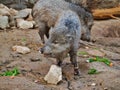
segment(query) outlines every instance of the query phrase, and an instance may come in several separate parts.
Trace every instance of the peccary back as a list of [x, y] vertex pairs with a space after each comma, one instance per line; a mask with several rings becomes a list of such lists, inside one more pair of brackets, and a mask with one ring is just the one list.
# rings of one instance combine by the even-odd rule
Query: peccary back
[[34, 19], [38, 25], [39, 27], [39, 34], [44, 44], [44, 35], [46, 35], [48, 39], [49, 35], [49, 30], [50, 28], [55, 26], [56, 23], [58, 18], [62, 11], [67, 10], [71, 10], [75, 12], [79, 15], [79, 18], [81, 22], [82, 28], [81, 38], [84, 40], [90, 40], [90, 30], [92, 26], [93, 22], [92, 14], [91, 13], [87, 11], [83, 8], [72, 3], [67, 2], [63, 0], [40, 0], [34, 5], [33, 10], [33, 15]]

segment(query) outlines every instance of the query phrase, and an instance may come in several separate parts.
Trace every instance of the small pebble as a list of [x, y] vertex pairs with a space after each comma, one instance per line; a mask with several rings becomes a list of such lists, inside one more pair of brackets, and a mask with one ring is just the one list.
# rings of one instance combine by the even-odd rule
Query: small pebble
[[40, 81], [36, 80], [33, 82], [37, 83]]
[[85, 47], [85, 49], [89, 49], [89, 47]]
[[92, 83], [91, 86], [96, 86], [96, 83]]
[[105, 86], [104, 90], [108, 90], [107, 86], [106, 88]]
[[89, 60], [86, 60], [87, 63], [89, 63]]

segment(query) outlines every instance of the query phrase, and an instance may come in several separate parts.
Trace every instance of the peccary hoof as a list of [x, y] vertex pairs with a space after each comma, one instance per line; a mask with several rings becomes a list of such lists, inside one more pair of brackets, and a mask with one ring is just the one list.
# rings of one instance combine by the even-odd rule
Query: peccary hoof
[[74, 75], [80, 76], [80, 73], [79, 69], [74, 69]]
[[60, 61], [56, 64], [60, 67], [62, 66], [62, 61]]

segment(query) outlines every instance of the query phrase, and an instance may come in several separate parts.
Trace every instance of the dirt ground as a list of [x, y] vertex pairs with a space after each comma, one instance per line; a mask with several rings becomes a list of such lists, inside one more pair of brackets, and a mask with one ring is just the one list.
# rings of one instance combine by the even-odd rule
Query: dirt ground
[[[78, 56], [79, 68], [81, 72], [81, 76], [74, 76], [73, 73], [73, 67], [70, 62], [68, 56], [64, 61], [62, 66], [63, 74], [63, 80], [57, 85], [55, 85], [47, 84], [43, 79], [49, 70], [50, 66], [56, 63], [55, 59], [51, 58], [47, 58], [38, 52], [39, 48], [42, 47], [41, 41], [39, 37], [37, 29], [22, 30], [18, 29], [7, 29], [7, 31], [1, 31], [0, 34], [0, 73], [2, 73], [7, 70], [10, 70], [16, 67], [20, 70], [20, 74], [12, 78], [8, 76], [1, 76], [0, 79], [0, 90], [120, 90], [120, 57], [119, 59], [120, 51], [120, 46], [116, 46], [114, 45], [112, 46], [108, 41], [107, 45], [100, 43], [103, 41], [105, 42], [105, 38], [104, 40], [99, 40], [95, 43], [87, 42], [83, 45], [82, 43], [78, 51], [85, 51], [97, 49], [98, 50], [102, 50], [107, 53], [106, 58], [109, 58], [114, 65], [110, 67], [101, 62], [97, 62], [89, 63], [86, 62], [87, 59], [92, 57], [94, 56], [88, 55], [86, 56], [82, 55]], [[30, 48], [31, 52], [27, 54], [20, 54], [13, 51], [12, 50], [12, 46], [14, 46], [15, 45], [26, 46]], [[97, 70], [101, 72], [99, 74], [91, 75], [88, 74], [88, 70], [93, 67], [97, 69]], [[106, 40], [109, 41], [115, 40], [112, 38], [107, 38]], [[69, 80], [70, 84], [68, 82]], [[120, 43], [120, 42], [116, 42], [119, 43]]]

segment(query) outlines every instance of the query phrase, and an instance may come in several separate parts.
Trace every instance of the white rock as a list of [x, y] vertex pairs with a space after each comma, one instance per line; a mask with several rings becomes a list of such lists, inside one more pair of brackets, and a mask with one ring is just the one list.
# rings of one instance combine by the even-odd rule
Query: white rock
[[24, 19], [17, 19], [17, 27], [18, 27], [22, 29], [28, 29], [33, 28], [33, 22], [29, 21], [25, 21]]
[[92, 83], [91, 86], [96, 86], [96, 83]]
[[2, 4], [0, 4], [0, 15], [10, 15], [9, 8]]
[[102, 57], [105, 56], [105, 53], [100, 51], [101, 50], [91, 50], [87, 51], [88, 54], [94, 56], [98, 56]]
[[53, 84], [57, 84], [58, 82], [62, 80], [62, 69], [59, 67], [55, 65], [52, 65], [48, 73], [44, 78], [45, 81], [47, 81], [47, 83]]
[[9, 11], [12, 16], [16, 16], [18, 13], [18, 11], [12, 8], [10, 8], [10, 11]]
[[2, 4], [0, 4], [0, 8], [4, 8], [8, 10], [10, 9], [6, 6]]
[[8, 16], [0, 16], [0, 28], [2, 29], [6, 29], [4, 28], [9, 27], [8, 18]]
[[20, 46], [16, 46], [18, 45], [14, 46], [13, 45], [12, 50], [22, 54], [25, 54], [30, 52], [30, 49], [28, 47]]

